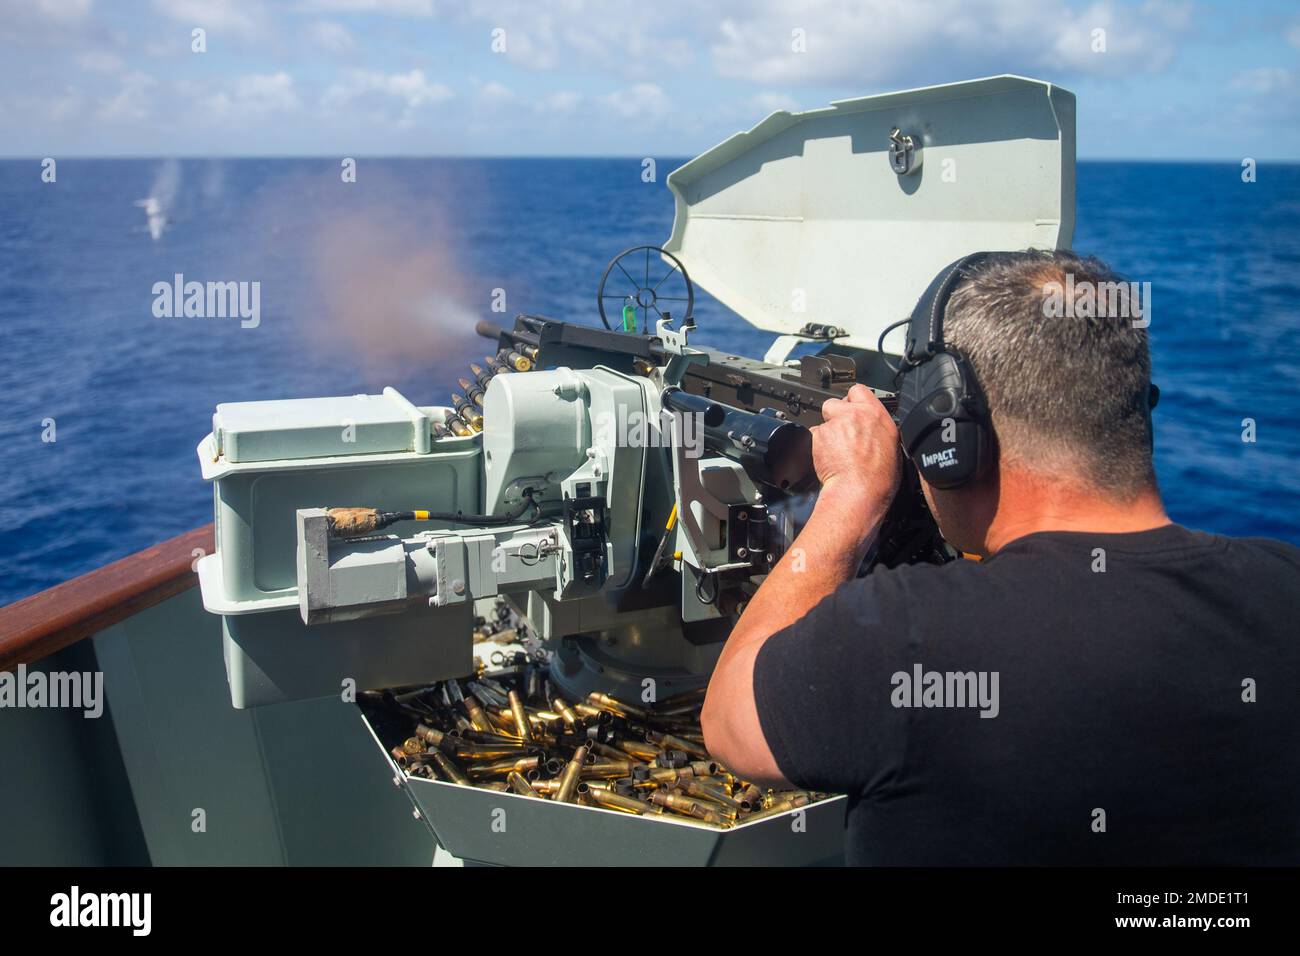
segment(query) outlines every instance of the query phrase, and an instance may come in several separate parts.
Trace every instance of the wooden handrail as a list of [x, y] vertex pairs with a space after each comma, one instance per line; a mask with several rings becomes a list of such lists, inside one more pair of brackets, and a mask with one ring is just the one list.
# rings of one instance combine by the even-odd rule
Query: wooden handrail
[[1, 608], [0, 613], [0, 670], [11, 670], [21, 663], [31, 664], [196, 585], [199, 579], [193, 568], [197, 552], [210, 555], [215, 549], [213, 528], [210, 524], [178, 536]]

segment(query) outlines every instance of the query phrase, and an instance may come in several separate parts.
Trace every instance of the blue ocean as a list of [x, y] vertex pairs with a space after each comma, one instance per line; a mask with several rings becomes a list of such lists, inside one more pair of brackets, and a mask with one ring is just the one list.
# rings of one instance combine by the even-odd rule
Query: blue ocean
[[[640, 159], [361, 160], [355, 183], [343, 183], [337, 160], [63, 160], [48, 184], [37, 161], [0, 161], [0, 402], [0, 604], [10, 602], [211, 520], [211, 491], [201, 479], [195, 450], [219, 402], [375, 392], [392, 384], [417, 404], [445, 403], [470, 360], [480, 362], [489, 344], [472, 331], [480, 317], [506, 323], [523, 311], [594, 324], [596, 285], [607, 260], [623, 247], [667, 239], [674, 209], [662, 174], [677, 164], [664, 158], [658, 183], [642, 182]], [[1244, 183], [1236, 164], [1104, 163], [1078, 165], [1076, 249], [1099, 255], [1131, 278], [1152, 281], [1152, 362], [1162, 398], [1155, 414], [1158, 475], [1169, 510], [1179, 523], [1218, 533], [1300, 539], [1300, 166], [1260, 166], [1256, 183]], [[154, 285], [182, 280], [260, 282], [259, 322], [156, 316]], [[760, 356], [770, 340], [702, 293], [697, 293], [698, 342]]]

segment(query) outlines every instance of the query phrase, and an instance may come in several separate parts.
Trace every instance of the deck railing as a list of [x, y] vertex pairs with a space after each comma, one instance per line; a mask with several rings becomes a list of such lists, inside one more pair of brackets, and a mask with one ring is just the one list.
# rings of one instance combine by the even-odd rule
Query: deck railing
[[193, 567], [196, 557], [214, 552], [213, 525], [205, 525], [1, 608], [0, 613], [0, 670], [13, 670], [18, 664], [31, 664], [100, 631], [198, 584], [198, 579]]

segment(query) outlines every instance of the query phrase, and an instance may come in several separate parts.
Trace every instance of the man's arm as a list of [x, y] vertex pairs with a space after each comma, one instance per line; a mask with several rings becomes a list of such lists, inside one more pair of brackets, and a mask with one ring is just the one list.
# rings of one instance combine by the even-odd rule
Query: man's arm
[[766, 640], [801, 618], [844, 583], [853, 578], [896, 493], [901, 476], [901, 457], [897, 429], [885, 409], [870, 390], [857, 384], [844, 400], [831, 399], [823, 405], [824, 424], [812, 428], [814, 464], [823, 486], [809, 521], [751, 600], [726, 643], [710, 681], [701, 718], [707, 749], [734, 773], [758, 781], [786, 785], [761, 728], [754, 695], [753, 677], [756, 658]]

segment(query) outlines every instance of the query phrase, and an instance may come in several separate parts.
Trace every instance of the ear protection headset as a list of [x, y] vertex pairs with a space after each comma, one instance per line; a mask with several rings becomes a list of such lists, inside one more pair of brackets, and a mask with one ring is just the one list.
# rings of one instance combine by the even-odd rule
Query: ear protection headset
[[[901, 368], [896, 416], [904, 449], [923, 478], [935, 488], [951, 490], [985, 473], [993, 454], [992, 430], [985, 398], [968, 359], [944, 341], [945, 310], [952, 293], [971, 268], [996, 259], [1014, 257], [1016, 253], [976, 252], [955, 261], [939, 273], [921, 296], [910, 318]], [[1148, 417], [1158, 402], [1159, 389], [1152, 383], [1148, 397]]]
[[935, 488], [946, 489], [961, 486], [986, 471], [992, 454], [992, 438], [985, 398], [967, 358], [944, 342], [944, 314], [950, 296], [968, 269], [1005, 253], [978, 252], [963, 257], [941, 271], [922, 294], [909, 321], [900, 379], [896, 417], [904, 448], [923, 478]]

